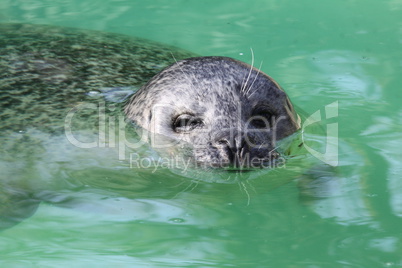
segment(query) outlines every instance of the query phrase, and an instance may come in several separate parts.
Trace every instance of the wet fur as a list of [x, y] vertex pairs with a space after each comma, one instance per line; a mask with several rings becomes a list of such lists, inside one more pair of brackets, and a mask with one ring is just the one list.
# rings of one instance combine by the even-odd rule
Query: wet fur
[[[227, 150], [218, 144], [220, 140], [226, 141], [233, 147], [239, 146], [237, 143], [245, 136], [264, 149], [254, 148], [251, 154], [260, 158], [269, 158], [275, 148], [275, 142], [295, 132], [299, 127], [296, 114], [286, 94], [272, 78], [251, 66], [237, 60], [225, 57], [197, 57], [179, 61], [161, 72], [153, 78], [134, 95], [125, 107], [126, 116], [137, 125], [151, 133], [171, 138], [175, 141], [183, 142], [193, 148], [192, 155], [196, 162], [209, 163], [222, 162], [230, 162]], [[256, 108], [264, 106], [277, 118], [283, 118], [277, 122], [274, 133], [267, 131], [256, 134], [248, 129], [246, 122], [253, 114]], [[207, 131], [197, 131], [187, 134], [179, 135], [172, 130], [172, 120], [182, 113], [187, 113], [204, 120]], [[154, 109], [155, 106], [163, 106], [163, 109]]]

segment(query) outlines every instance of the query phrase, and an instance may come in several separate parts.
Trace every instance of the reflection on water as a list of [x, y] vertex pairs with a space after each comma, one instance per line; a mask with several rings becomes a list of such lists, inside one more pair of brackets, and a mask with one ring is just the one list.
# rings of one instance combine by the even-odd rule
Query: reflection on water
[[[338, 182], [343, 182], [337, 187], [330, 187], [334, 190], [332, 199], [322, 200], [316, 204], [316, 210], [322, 217], [327, 218], [336, 217], [341, 222], [349, 224], [360, 223], [371, 224], [375, 226], [380, 223], [375, 220], [378, 213], [372, 206], [370, 199], [375, 197], [389, 199], [390, 205], [394, 211], [401, 211], [400, 205], [402, 198], [400, 194], [401, 186], [399, 176], [401, 159], [398, 146], [401, 142], [401, 132], [398, 131], [401, 111], [394, 111], [390, 114], [384, 94], [384, 78], [373, 76], [373, 69], [383, 60], [374, 58], [368, 59], [362, 58], [355, 53], [344, 51], [322, 51], [316, 54], [312, 55], [313, 59], [306, 61], [313, 66], [298, 65], [298, 61], [304, 64], [306, 58], [290, 59], [284, 59], [282, 64], [295, 66], [295, 71], [305, 78], [314, 73], [314, 79], [329, 81], [320, 87], [315, 87], [316, 94], [325, 94], [322, 98], [330, 100], [335, 97], [340, 100], [341, 117], [340, 126], [349, 148], [344, 148], [344, 156], [340, 150], [340, 157], [344, 166], [354, 165], [357, 169]], [[377, 186], [387, 191], [379, 193], [370, 193]], [[351, 139], [350, 133], [354, 132], [361, 137], [358, 139]], [[381, 72], [392, 72], [389, 66], [385, 65]], [[374, 115], [370, 116], [371, 111]]]

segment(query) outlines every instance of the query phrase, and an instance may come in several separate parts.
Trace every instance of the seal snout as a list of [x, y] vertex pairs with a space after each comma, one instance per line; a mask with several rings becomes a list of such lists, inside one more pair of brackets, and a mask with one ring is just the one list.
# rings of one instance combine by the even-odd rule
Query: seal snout
[[260, 142], [259, 141], [257, 146], [256, 143], [255, 138], [246, 133], [242, 131], [238, 132], [232, 130], [227, 132], [222, 132], [217, 136], [212, 144], [213, 147], [217, 150], [221, 160], [223, 161], [219, 164], [223, 166], [228, 165], [233, 166], [237, 168], [247, 168], [259, 166], [265, 162], [270, 162], [279, 155], [273, 150], [269, 150], [265, 144]]
[[246, 141], [242, 132], [236, 134], [229, 132], [231, 133], [221, 133], [217, 138], [213, 144], [213, 148], [214, 147], [219, 150], [219, 154], [220, 154], [222, 159], [224, 159], [231, 164], [235, 165], [236, 167], [240, 166], [242, 161], [249, 152], [249, 147]]

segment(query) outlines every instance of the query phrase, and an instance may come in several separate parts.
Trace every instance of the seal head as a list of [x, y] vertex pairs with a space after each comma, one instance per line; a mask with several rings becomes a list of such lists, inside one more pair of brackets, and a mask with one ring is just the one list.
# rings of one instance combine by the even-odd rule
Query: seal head
[[125, 112], [128, 118], [147, 133], [148, 140], [155, 149], [192, 159], [197, 166], [210, 167], [260, 167], [273, 162], [278, 156], [276, 149], [276, 141], [286, 137], [299, 129], [298, 117], [286, 94], [274, 80], [264, 73], [245, 63], [226, 57], [197, 57], [179, 61], [165, 69], [154, 77], [138, 91], [132, 97], [125, 107]]

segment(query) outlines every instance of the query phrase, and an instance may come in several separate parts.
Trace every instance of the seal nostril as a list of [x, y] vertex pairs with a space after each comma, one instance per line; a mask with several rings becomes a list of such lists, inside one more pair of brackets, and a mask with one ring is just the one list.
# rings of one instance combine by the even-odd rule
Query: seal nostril
[[233, 143], [229, 138], [229, 135], [226, 133], [220, 133], [220, 135], [214, 140], [213, 145], [217, 150], [219, 153], [221, 159], [228, 164], [234, 163], [236, 156], [236, 149]]
[[239, 151], [239, 157], [242, 159], [246, 158], [247, 154], [248, 156], [249, 150], [249, 149], [246, 143], [243, 143], [243, 144]]
[[215, 148], [219, 150], [221, 157], [226, 159], [232, 164], [236, 167], [249, 166], [249, 160], [250, 148], [246, 140], [245, 134], [243, 132], [239, 132], [235, 134], [237, 135], [233, 135], [233, 133], [221, 133], [214, 143]]

